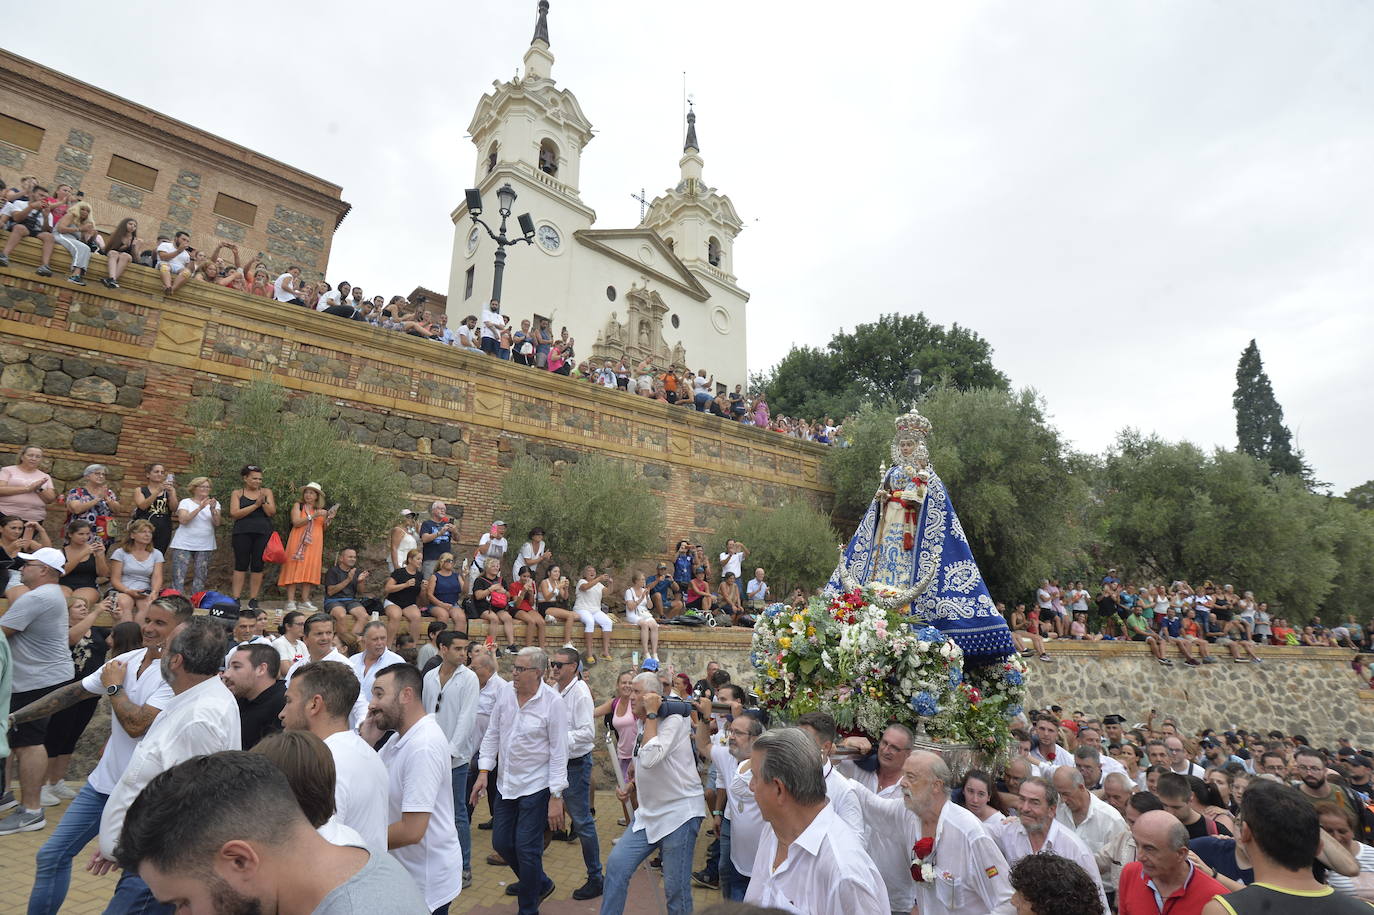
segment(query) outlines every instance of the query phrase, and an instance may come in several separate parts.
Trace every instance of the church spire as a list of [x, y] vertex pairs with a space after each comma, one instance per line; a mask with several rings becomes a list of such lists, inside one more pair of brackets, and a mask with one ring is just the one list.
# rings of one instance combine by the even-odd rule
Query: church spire
[[689, 101], [689, 111], [687, 117], [687, 129], [686, 138], [684, 146], [684, 152], [689, 150], [699, 152], [700, 150], [697, 138], [695, 124], [696, 116]]
[[534, 34], [531, 43], [542, 41], [545, 47], [549, 47], [550, 43], [548, 28], [547, 15], [549, 8], [549, 4], [548, 0], [539, 0], [537, 19]]

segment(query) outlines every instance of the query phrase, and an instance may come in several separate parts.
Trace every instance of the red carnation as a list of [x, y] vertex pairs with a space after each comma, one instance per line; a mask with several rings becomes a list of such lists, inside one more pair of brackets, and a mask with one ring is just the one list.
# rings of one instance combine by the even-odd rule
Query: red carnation
[[934, 839], [930, 837], [925, 837], [918, 840], [913, 847], [913, 859], [910, 870], [913, 880], [924, 883], [924, 878], [922, 874], [922, 865], [928, 857], [933, 853]]

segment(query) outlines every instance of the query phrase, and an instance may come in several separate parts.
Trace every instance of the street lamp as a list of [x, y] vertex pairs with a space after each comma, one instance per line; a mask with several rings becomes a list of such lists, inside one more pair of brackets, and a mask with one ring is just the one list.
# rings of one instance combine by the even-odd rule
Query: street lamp
[[913, 402], [918, 401], [920, 396], [920, 387], [923, 376], [921, 369], [918, 366], [909, 371], [906, 377], [906, 382], [912, 398]]
[[465, 191], [466, 201], [472, 221], [486, 230], [497, 246], [495, 257], [492, 299], [499, 302], [501, 298], [503, 275], [506, 257], [506, 247], [522, 242], [532, 245], [535, 234], [535, 228], [530, 214], [526, 213], [517, 217], [522, 235], [510, 240], [506, 234], [506, 222], [511, 213], [518, 194], [508, 181], [497, 190], [499, 213], [501, 217], [499, 228], [495, 233], [480, 216], [482, 205], [480, 190], [474, 187]]

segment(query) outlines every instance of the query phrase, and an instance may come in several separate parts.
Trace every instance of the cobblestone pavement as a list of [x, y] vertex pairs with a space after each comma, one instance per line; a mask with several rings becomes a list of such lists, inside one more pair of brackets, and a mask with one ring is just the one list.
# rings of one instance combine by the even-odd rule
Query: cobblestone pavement
[[[0, 915], [20, 915], [26, 911], [27, 894], [32, 885], [35, 853], [57, 824], [67, 805], [46, 809], [48, 824], [44, 830], [0, 837]], [[451, 907], [452, 914], [507, 915], [516, 911], [515, 899], [504, 895], [505, 886], [515, 878], [510, 868], [490, 866], [484, 862], [491, 850], [490, 831], [475, 828], [489, 818], [483, 805], [474, 812], [473, 844], [474, 882]], [[579, 843], [555, 841], [545, 852], [544, 866], [558, 888], [541, 907], [541, 915], [596, 915], [600, 900], [573, 901], [570, 893], [586, 881]], [[94, 877], [82, 869], [94, 847], [94, 842], [77, 857], [71, 886], [62, 915], [101, 915], [115, 886], [114, 876]], [[625, 915], [655, 915], [666, 912], [660, 874], [644, 865], [633, 879]], [[624, 815], [613, 791], [596, 792], [597, 825], [603, 865], [612, 848], [612, 840], [625, 831], [616, 821]], [[704, 867], [709, 821], [703, 821], [693, 870]], [[702, 908], [720, 899], [718, 892], [694, 888], [695, 907]]]

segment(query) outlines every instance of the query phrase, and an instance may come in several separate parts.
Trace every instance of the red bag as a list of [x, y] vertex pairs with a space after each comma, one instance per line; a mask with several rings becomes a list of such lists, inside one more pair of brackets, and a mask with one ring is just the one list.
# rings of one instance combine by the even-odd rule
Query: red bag
[[286, 558], [286, 553], [284, 545], [278, 532], [273, 531], [263, 552], [263, 562], [277, 563], [279, 564], [285, 562]]

